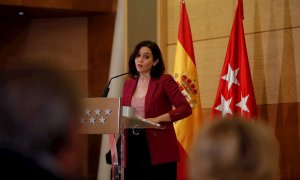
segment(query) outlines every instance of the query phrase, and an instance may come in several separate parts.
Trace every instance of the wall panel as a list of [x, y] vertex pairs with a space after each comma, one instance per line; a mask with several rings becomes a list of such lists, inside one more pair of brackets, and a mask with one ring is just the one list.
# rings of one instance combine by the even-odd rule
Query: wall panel
[[[0, 35], [4, 41], [1, 42], [0, 47], [0, 56], [3, 60], [1, 65], [8, 63], [13, 64], [22, 62], [28, 62], [46, 64], [60, 68], [71, 74], [75, 77], [77, 73], [87, 78], [87, 40], [86, 36], [87, 32], [87, 22], [86, 18], [63, 18], [61, 19], [39, 19], [28, 21], [9, 21], [7, 20], [5, 24]], [[81, 81], [75, 81], [85, 95], [87, 92], [87, 80], [81, 79]]]
[[73, 5], [73, 0], [53, 0], [49, 1], [33, 0], [24, 0], [24, 6], [31, 7], [47, 8], [51, 8], [66, 9], [72, 9]]
[[[300, 26], [300, 13], [299, 9], [300, 5], [300, 1], [296, 0], [266, 0], [262, 1], [256, 0], [248, 1], [250, 0], [244, 0], [244, 10], [245, 22], [244, 20], [245, 33], [259, 32]], [[194, 41], [229, 36], [236, 6], [236, 0], [223, 1], [213, 0], [191, 0], [186, 2], [187, 9], [189, 16]], [[180, 4], [179, 1], [171, 1], [169, 0], [167, 4], [167, 17], [168, 27], [167, 34], [168, 44], [172, 44], [176, 43], [179, 21]], [[289, 24], [286, 23], [287, 20], [291, 20]]]
[[5, 5], [22, 5], [23, 4], [23, 0], [0, 0], [0, 4]]

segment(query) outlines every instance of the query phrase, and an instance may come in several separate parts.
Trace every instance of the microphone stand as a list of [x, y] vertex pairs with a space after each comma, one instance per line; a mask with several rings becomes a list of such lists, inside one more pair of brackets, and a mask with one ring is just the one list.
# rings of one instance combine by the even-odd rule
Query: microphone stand
[[101, 97], [107, 97], [108, 94], [110, 89], [109, 87], [112, 79], [122, 76], [128, 74], [128, 72], [126, 73], [121, 74], [111, 77], [109, 81], [102, 94]]
[[[112, 165], [112, 174], [111, 172], [112, 177], [116, 180], [118, 180], [122, 178], [122, 170], [121, 166], [123, 166], [117, 162], [119, 161], [118, 158], [116, 162], [112, 162], [111, 149], [106, 155], [106, 162], [109, 163], [109, 161]], [[102, 94], [101, 97], [107, 97], [108, 94], [110, 89], [109, 87], [112, 80], [112, 79], [128, 74], [128, 72], [126, 73], [121, 74], [111, 77], [109, 80], [109, 81]], [[116, 151], [118, 151], [114, 153], [117, 153], [117, 157], [120, 157], [120, 152], [119, 152], [117, 147], [115, 147]], [[116, 146], [120, 143], [120, 138], [118, 138]]]

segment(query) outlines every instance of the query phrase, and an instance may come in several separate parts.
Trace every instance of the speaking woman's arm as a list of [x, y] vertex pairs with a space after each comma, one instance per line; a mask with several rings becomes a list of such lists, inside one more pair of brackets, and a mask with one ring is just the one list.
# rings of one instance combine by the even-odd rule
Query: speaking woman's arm
[[171, 75], [165, 73], [162, 77], [161, 81], [168, 98], [174, 107], [174, 108], [167, 113], [161, 115], [154, 118], [148, 118], [149, 121], [157, 123], [164, 122], [173, 122], [182, 119], [191, 115], [192, 111], [191, 107], [186, 99], [182, 94], [179, 89], [178, 85]]

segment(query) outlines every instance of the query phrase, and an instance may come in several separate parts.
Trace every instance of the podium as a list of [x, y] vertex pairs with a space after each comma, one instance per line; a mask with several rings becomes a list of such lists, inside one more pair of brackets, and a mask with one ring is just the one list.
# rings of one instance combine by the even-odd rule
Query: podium
[[114, 162], [112, 162], [113, 173], [112, 174], [112, 179], [115, 180], [124, 179], [124, 143], [125, 141], [124, 130], [129, 128], [134, 129], [136, 128], [141, 129], [150, 128], [163, 129], [164, 127], [159, 124], [150, 122], [143, 118], [135, 115], [135, 111], [134, 108], [127, 106], [121, 106], [120, 98], [82, 98], [82, 112], [79, 124], [80, 130], [78, 131], [82, 134], [111, 134], [115, 137], [119, 135], [121, 139], [120, 158], [117, 157], [116, 146], [116, 141], [110, 137], [110, 141], [113, 141], [113, 147], [116, 157], [114, 158]]

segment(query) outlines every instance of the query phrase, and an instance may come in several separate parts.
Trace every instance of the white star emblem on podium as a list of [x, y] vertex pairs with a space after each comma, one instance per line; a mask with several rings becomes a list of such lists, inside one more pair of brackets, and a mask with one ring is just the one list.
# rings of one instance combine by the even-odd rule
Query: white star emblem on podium
[[111, 110], [107, 108], [105, 111], [105, 116], [110, 115], [111, 111]]
[[95, 115], [98, 116], [99, 116], [101, 111], [98, 107], [95, 111]]
[[85, 111], [86, 116], [90, 116], [91, 110], [87, 109]]
[[99, 121], [101, 124], [105, 124], [104, 123], [106, 119], [105, 118], [104, 119], [102, 115], [100, 119], [99, 117]]
[[94, 124], [95, 122], [95, 118], [93, 117], [92, 116], [89, 120], [91, 124]]

